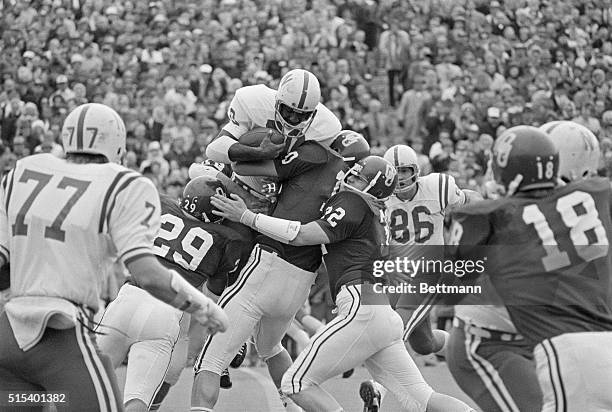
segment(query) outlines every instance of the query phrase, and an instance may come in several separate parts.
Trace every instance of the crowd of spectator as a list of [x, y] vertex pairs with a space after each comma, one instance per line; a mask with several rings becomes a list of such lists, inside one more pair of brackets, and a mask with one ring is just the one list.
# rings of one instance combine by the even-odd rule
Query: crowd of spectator
[[177, 194], [185, 180], [188, 165], [204, 158], [205, 148], [226, 120], [226, 110], [236, 88], [262, 82], [274, 88], [286, 69], [301, 67], [312, 71], [321, 81], [324, 103], [337, 114], [345, 128], [364, 133], [377, 155], [393, 144], [408, 143], [419, 152], [422, 170], [450, 171], [462, 187], [480, 187], [493, 141], [504, 129], [519, 124], [539, 125], [552, 120], [569, 119], [583, 124], [599, 137], [602, 149], [601, 174], [612, 170], [612, 61], [612, 7], [608, 0], [378, 0], [180, 0], [152, 2], [125, 0], [6, 0], [0, 4], [0, 105], [1, 169], [9, 169], [16, 159], [37, 152], [53, 152], [61, 156], [60, 131], [63, 118], [73, 107], [86, 102], [101, 102], [114, 108], [124, 118], [128, 133], [126, 165], [151, 177], [165, 191]]

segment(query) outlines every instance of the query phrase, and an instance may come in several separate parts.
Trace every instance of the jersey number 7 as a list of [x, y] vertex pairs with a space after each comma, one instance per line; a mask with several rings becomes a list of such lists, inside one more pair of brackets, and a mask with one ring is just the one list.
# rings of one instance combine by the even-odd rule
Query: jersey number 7
[[[600, 219], [592, 196], [582, 191], [575, 191], [558, 199], [556, 203], [556, 209], [559, 213], [566, 227], [570, 229], [570, 238], [578, 256], [585, 261], [590, 261], [605, 256], [608, 252], [608, 240], [605, 229]], [[546, 271], [552, 271], [571, 265], [570, 259], [567, 252], [560, 249], [554, 235], [544, 215], [535, 203], [524, 207], [522, 217], [526, 224], [533, 224], [547, 255], [542, 258], [542, 263]]]

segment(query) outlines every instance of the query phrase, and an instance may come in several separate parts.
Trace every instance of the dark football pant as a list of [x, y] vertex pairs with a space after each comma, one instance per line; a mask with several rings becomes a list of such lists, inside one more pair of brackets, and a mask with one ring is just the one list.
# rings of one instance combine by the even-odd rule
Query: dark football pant
[[56, 403], [57, 411], [70, 411], [89, 412], [106, 411], [111, 412], [123, 410], [120, 394], [114, 372], [107, 357], [99, 352], [92, 333], [80, 324], [74, 328], [62, 330], [47, 328], [41, 340], [31, 349], [26, 352], [20, 350], [5, 312], [0, 313], [0, 388], [4, 393], [0, 405], [0, 411], [42, 411], [42, 406], [22, 407], [11, 408], [7, 406], [6, 392], [42, 391], [66, 394], [67, 403]]
[[536, 373], [535, 363], [531, 349], [525, 345], [524, 340], [510, 341], [493, 340], [467, 333], [462, 327], [453, 326], [447, 349], [446, 358], [450, 372], [459, 386], [485, 412], [540, 412], [542, 407], [542, 393], [540, 389]]

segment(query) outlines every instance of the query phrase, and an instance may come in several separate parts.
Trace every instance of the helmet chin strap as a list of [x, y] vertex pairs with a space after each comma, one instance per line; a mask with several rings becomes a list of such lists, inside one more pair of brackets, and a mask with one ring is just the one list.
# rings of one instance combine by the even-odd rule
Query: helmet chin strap
[[400, 200], [412, 200], [416, 193], [417, 187], [416, 180], [413, 184], [405, 188], [400, 189], [396, 189], [395, 194]]

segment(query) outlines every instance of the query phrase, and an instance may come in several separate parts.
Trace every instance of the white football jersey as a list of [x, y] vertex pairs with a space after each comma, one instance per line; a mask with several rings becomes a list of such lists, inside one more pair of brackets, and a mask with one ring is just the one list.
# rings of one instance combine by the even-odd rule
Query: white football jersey
[[421, 245], [444, 245], [443, 227], [445, 214], [450, 207], [464, 204], [466, 200], [464, 192], [458, 188], [453, 177], [447, 174], [434, 173], [417, 178], [417, 190], [414, 198], [408, 201], [403, 201], [393, 194], [386, 202], [386, 212], [389, 224], [391, 252], [394, 256], [410, 256], [410, 251], [415, 249], [408, 246]]
[[[264, 85], [244, 86], [237, 90], [230, 104], [228, 111], [229, 122], [222, 128], [237, 139], [249, 130], [258, 127], [265, 127], [275, 129], [275, 101], [276, 91]], [[314, 140], [329, 145], [341, 130], [341, 124], [338, 118], [323, 104], [319, 103], [313, 121], [305, 133], [305, 140]]]
[[[237, 90], [228, 109], [229, 122], [222, 128], [237, 139], [249, 130], [258, 127], [265, 127], [275, 129], [275, 114], [276, 90], [261, 84], [260, 85], [246, 86]], [[341, 132], [341, 124], [338, 118], [323, 104], [319, 103], [317, 107], [317, 111], [312, 122], [306, 131], [304, 136], [306, 140], [314, 140], [325, 145], [330, 145], [337, 133]], [[262, 178], [260, 177], [235, 175], [239, 180], [257, 192], [261, 192]]]
[[145, 254], [153, 254], [152, 247], [160, 225], [160, 204], [158, 192], [152, 182], [138, 173], [114, 163], [96, 164], [75, 164], [48, 154], [39, 154], [19, 160], [14, 169], [4, 177], [0, 191], [0, 250], [10, 261], [10, 276], [12, 296], [57, 297], [97, 310], [100, 292], [104, 278], [117, 258], [126, 263]]

